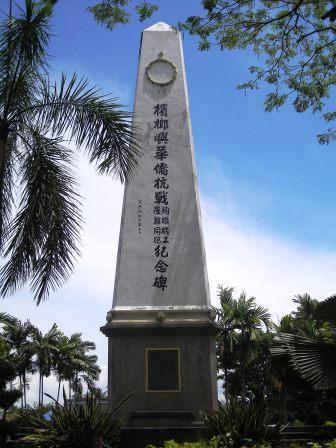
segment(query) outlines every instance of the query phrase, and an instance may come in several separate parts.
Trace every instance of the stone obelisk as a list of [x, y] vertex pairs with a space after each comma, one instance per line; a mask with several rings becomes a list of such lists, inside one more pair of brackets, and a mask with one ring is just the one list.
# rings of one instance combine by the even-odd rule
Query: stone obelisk
[[192, 425], [199, 409], [211, 409], [216, 406], [217, 400], [214, 314], [210, 302], [196, 178], [185, 71], [180, 33], [164, 23], [157, 23], [142, 33], [134, 111], [135, 129], [144, 151], [134, 176], [125, 189], [112, 310], [107, 313], [107, 323], [101, 330], [109, 337], [109, 401], [115, 405], [128, 394], [135, 392], [122, 409], [130, 427], [171, 426], [187, 427]]

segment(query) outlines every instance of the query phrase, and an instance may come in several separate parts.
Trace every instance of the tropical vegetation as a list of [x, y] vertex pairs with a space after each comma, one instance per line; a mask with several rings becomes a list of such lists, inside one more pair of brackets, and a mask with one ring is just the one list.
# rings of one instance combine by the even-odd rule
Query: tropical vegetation
[[65, 142], [70, 140], [78, 150], [83, 150], [99, 173], [115, 176], [124, 182], [133, 173], [139, 153], [139, 147], [132, 137], [130, 117], [112, 97], [101, 92], [87, 80], [75, 73], [69, 76], [64, 73], [59, 81], [54, 81], [49, 74], [49, 62], [48, 47], [51, 35], [50, 22], [55, 1], [22, 0], [15, 8], [15, 15], [12, 15], [12, 0], [8, 0], [9, 12], [0, 25], [0, 256], [5, 260], [0, 272], [0, 294], [3, 298], [28, 283], [38, 304], [49, 296], [50, 291], [60, 287], [72, 273], [75, 259], [79, 254], [80, 231], [82, 222], [80, 199], [74, 174], [74, 150]]
[[[58, 381], [58, 393], [56, 398], [58, 402], [62, 383], [68, 383], [68, 398], [76, 400], [83, 395], [84, 387], [93, 388], [95, 383], [99, 378], [100, 369], [97, 363], [97, 356], [91, 353], [95, 350], [95, 344], [90, 341], [83, 340], [81, 333], [75, 333], [67, 337], [54, 323], [48, 331], [44, 333], [29, 321], [23, 322], [16, 318], [0, 312], [0, 359], [6, 360], [6, 364], [1, 361], [0, 378], [0, 391], [2, 383], [7, 393], [11, 393], [15, 399], [7, 407], [3, 406], [0, 393], [0, 405], [5, 411], [21, 397], [20, 407], [22, 411], [27, 409], [27, 391], [33, 375], [37, 375], [39, 380], [38, 385], [38, 406], [43, 406], [45, 393], [44, 386], [44, 379], [54, 373]], [[15, 382], [16, 388], [12, 387]]]
[[70, 405], [64, 392], [64, 405], [57, 403], [51, 407], [51, 415], [49, 420], [46, 420], [40, 413], [36, 411], [20, 414], [22, 420], [27, 426], [31, 428], [32, 433], [25, 438], [25, 440], [37, 443], [39, 447], [56, 448], [95, 448], [102, 447], [115, 448], [119, 440], [120, 431], [123, 423], [121, 419], [116, 417], [116, 413], [123, 404], [127, 397], [115, 408], [102, 406], [99, 400], [92, 391], [87, 393], [85, 400], [75, 406]]
[[[250, 55], [255, 52], [257, 62], [249, 68], [252, 78], [237, 87], [245, 91], [258, 88], [262, 82], [267, 90], [264, 107], [267, 112], [277, 110], [288, 101], [299, 114], [309, 110], [322, 116], [326, 123], [324, 130], [317, 136], [320, 144], [328, 144], [336, 139], [336, 129], [333, 125], [336, 119], [336, 113], [334, 105], [336, 78], [335, 50], [336, 46], [336, 5], [334, 0], [235, 0], [199, 0], [199, 14], [182, 17], [180, 23], [174, 25], [185, 33], [198, 37], [198, 46], [201, 51], [209, 51], [213, 49], [219, 49], [223, 51], [244, 50]], [[88, 9], [98, 23], [112, 30], [116, 25], [129, 23], [134, 14], [142, 21], [150, 17], [158, 8], [157, 1], [121, 0], [105, 0], [99, 1]]]
[[239, 448], [243, 446], [250, 446], [256, 443], [269, 443], [273, 441], [278, 437], [280, 430], [280, 423], [271, 426], [267, 408], [263, 400], [245, 402], [236, 399], [232, 399], [224, 404], [219, 404], [218, 410], [212, 411], [202, 411], [203, 418], [211, 436], [216, 437], [218, 441], [222, 446], [226, 446], [234, 448]]
[[220, 286], [218, 292], [220, 306], [217, 310], [217, 319], [220, 329], [217, 340], [218, 378], [222, 380], [224, 397], [226, 404], [236, 400], [244, 403], [263, 402], [273, 423], [280, 421], [284, 423], [299, 421], [310, 424], [323, 422], [327, 420], [335, 421], [336, 413], [336, 376], [335, 368], [336, 326], [336, 295], [323, 302], [319, 302], [307, 294], [297, 295], [293, 301], [296, 308], [293, 312], [282, 317], [277, 324], [271, 321], [268, 310], [258, 305], [255, 298], [248, 298], [244, 292], [235, 298], [233, 289]]

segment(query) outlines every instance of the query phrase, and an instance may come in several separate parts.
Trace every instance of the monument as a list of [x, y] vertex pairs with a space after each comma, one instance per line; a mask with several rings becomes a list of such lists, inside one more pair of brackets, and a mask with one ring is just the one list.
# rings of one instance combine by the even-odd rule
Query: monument
[[180, 33], [164, 23], [157, 23], [142, 32], [134, 110], [135, 132], [144, 150], [135, 174], [125, 188], [112, 310], [107, 313], [107, 324], [101, 329], [108, 338], [109, 348], [109, 367], [108, 391], [110, 404], [115, 405], [128, 394], [135, 392], [119, 412], [127, 419], [128, 429], [159, 428], [182, 428], [185, 436], [188, 428], [193, 428], [199, 420], [198, 410], [216, 408], [217, 395], [214, 311], [210, 302], [195, 169], [184, 62]]

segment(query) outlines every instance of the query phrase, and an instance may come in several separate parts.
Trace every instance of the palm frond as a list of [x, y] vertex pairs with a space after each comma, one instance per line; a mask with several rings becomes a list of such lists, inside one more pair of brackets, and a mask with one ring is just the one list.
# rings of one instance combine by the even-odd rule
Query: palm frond
[[294, 368], [299, 371], [302, 377], [311, 383], [316, 390], [331, 390], [336, 388], [336, 344], [320, 340], [314, 340], [304, 336], [294, 335], [282, 333], [278, 337], [278, 347], [272, 350], [272, 354], [278, 355], [287, 354], [290, 356], [290, 361]]
[[314, 317], [317, 319], [328, 322], [332, 325], [336, 326], [336, 295], [333, 295], [318, 304], [314, 312]]
[[16, 140], [14, 136], [10, 135], [6, 143], [4, 148], [2, 164], [0, 167], [0, 254], [2, 253], [8, 234], [8, 229], [12, 216], [12, 210], [14, 199], [13, 192], [15, 167], [16, 151]]
[[81, 218], [79, 210], [79, 199], [75, 189], [76, 184], [69, 168], [71, 164], [70, 152], [61, 145], [61, 138], [48, 138], [35, 129], [30, 129], [27, 139], [21, 135], [22, 142], [27, 151], [23, 164], [22, 180], [23, 194], [19, 212], [11, 226], [11, 239], [5, 256], [11, 256], [0, 272], [1, 286], [1, 294], [4, 296], [14, 291], [31, 277], [31, 287], [35, 294], [35, 299], [38, 304], [48, 295], [49, 291], [58, 288], [68, 277], [73, 269], [73, 259], [79, 252], [78, 247]]
[[0, 312], [0, 323], [3, 324], [13, 324], [18, 321], [17, 320], [15, 317], [8, 314], [4, 312]]
[[36, 120], [42, 128], [49, 128], [54, 136], [69, 134], [78, 147], [84, 146], [89, 154], [90, 162], [95, 164], [99, 173], [104, 173], [119, 177], [121, 181], [127, 181], [134, 171], [136, 164], [136, 159], [140, 154], [140, 147], [133, 134], [131, 124], [131, 114], [121, 111], [121, 107], [114, 99], [100, 93], [96, 87], [90, 87], [88, 81], [82, 78], [78, 79], [75, 73], [69, 80], [63, 73], [59, 88], [55, 82], [52, 86], [48, 78], [44, 80], [41, 99], [32, 109]]
[[12, 66], [17, 67], [16, 71], [21, 71], [21, 67], [35, 67], [39, 69], [46, 64], [46, 49], [48, 45], [50, 35], [48, 22], [51, 11], [51, 5], [46, 3], [38, 5], [36, 1], [32, 0], [25, 0], [25, 7], [21, 8], [18, 4], [20, 15], [4, 21], [1, 31], [0, 44], [0, 50], [2, 57], [2, 61], [0, 64], [6, 64], [9, 59]]

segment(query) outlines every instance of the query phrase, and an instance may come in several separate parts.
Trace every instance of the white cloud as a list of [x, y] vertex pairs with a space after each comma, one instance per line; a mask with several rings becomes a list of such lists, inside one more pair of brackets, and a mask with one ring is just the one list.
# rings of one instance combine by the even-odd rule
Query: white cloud
[[239, 291], [243, 290], [256, 297], [259, 303], [269, 308], [274, 319], [293, 310], [291, 301], [295, 294], [307, 292], [318, 299], [322, 299], [335, 292], [336, 253], [314, 249], [274, 235], [261, 233], [254, 228], [244, 226], [244, 222], [239, 222], [238, 216], [231, 217], [223, 216], [220, 204], [212, 202], [210, 198], [203, 198], [203, 216], [206, 247], [210, 285], [214, 304], [216, 304], [216, 288], [219, 283], [225, 286], [233, 286]]
[[[259, 303], [269, 307], [274, 318], [292, 310], [291, 300], [296, 293], [308, 292], [319, 299], [334, 293], [334, 281], [336, 269], [336, 253], [317, 250], [270, 234], [266, 234], [251, 226], [251, 222], [234, 212], [236, 207], [229, 207], [231, 212], [229, 217], [227, 204], [223, 204], [217, 199], [202, 196], [202, 209], [208, 268], [213, 303], [216, 304], [216, 287], [220, 283], [226, 286], [235, 286], [238, 291], [244, 290], [250, 295], [256, 296]], [[83, 250], [74, 275], [66, 286], [36, 308], [28, 291], [24, 290], [0, 303], [1, 309], [22, 319], [29, 319], [44, 331], [48, 330], [55, 321], [66, 334], [81, 331], [84, 338], [95, 341], [102, 371], [99, 385], [105, 390], [107, 382], [107, 339], [98, 329], [104, 324], [106, 311], [111, 308], [122, 201], [122, 186], [108, 178], [97, 176], [84, 160], [80, 159], [79, 167], [80, 171], [81, 194], [85, 197], [84, 210], [86, 222], [83, 235]], [[37, 375], [34, 376], [28, 396], [30, 402], [37, 401]], [[57, 386], [53, 377], [46, 380], [45, 391], [52, 395], [56, 394]]]

